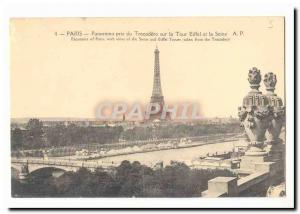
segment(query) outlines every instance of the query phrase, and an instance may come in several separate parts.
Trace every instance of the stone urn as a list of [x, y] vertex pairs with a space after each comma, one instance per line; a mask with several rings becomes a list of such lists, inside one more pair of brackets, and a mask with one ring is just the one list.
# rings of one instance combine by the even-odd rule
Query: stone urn
[[244, 97], [242, 106], [238, 110], [238, 115], [241, 122], [241, 126], [244, 127], [246, 133], [250, 140], [250, 147], [245, 154], [249, 156], [262, 156], [267, 155], [267, 152], [263, 149], [264, 145], [265, 133], [269, 125], [271, 117], [271, 110], [266, 96], [262, 94], [259, 90], [261, 79], [260, 69], [254, 68], [250, 69], [248, 75], [248, 80], [250, 84], [251, 89], [245, 97]]
[[279, 135], [281, 131], [283, 125], [285, 121], [285, 108], [283, 105], [282, 99], [279, 97], [274, 93], [275, 87], [277, 82], [276, 75], [270, 72], [270, 73], [265, 74], [263, 83], [264, 82], [266, 89], [267, 92], [265, 96], [267, 97], [269, 105], [271, 106], [272, 110], [272, 118], [269, 124], [269, 126], [266, 132], [266, 142], [269, 144], [276, 144], [280, 142]]
[[268, 100], [268, 102], [272, 109], [272, 117], [270, 121], [265, 135], [267, 148], [269, 153], [269, 155], [272, 161], [283, 159], [284, 159], [284, 144], [280, 143], [282, 141], [279, 137], [283, 124], [284, 126], [285, 120], [285, 108], [283, 105], [282, 99], [279, 97], [274, 93], [275, 87], [277, 82], [276, 75], [270, 72], [264, 75], [264, 83], [267, 91], [266, 96]]

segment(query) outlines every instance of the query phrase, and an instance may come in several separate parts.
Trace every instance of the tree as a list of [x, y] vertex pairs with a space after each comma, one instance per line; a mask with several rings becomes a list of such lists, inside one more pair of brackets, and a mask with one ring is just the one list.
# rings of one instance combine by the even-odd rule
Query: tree
[[57, 178], [53, 177], [50, 169], [39, 170], [35, 173], [31, 174], [25, 184], [21, 183], [12, 177], [12, 195], [15, 197], [134, 197], [201, 197], [201, 192], [207, 189], [207, 181], [218, 176], [226, 176], [230, 177], [235, 176], [231, 171], [227, 170], [197, 169], [191, 170], [188, 166], [183, 163], [174, 161], [169, 165], [164, 168], [154, 170], [136, 161], [131, 163], [125, 159], [116, 169], [116, 174], [112, 175], [100, 168], [92, 172], [86, 168], [81, 168], [76, 172], [66, 172], [61, 176]]
[[26, 146], [29, 148], [40, 148], [44, 146], [46, 146], [46, 142], [45, 133], [43, 128], [43, 124], [40, 120], [36, 119], [30, 119], [27, 124], [26, 129], [27, 127]]
[[11, 149], [13, 150], [17, 149], [21, 149], [23, 146], [24, 141], [24, 137], [22, 132], [20, 128], [15, 128], [11, 133]]

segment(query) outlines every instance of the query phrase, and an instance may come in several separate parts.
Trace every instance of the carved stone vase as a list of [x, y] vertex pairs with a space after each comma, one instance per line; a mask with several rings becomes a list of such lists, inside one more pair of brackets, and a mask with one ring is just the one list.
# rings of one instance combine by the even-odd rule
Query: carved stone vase
[[268, 102], [272, 109], [272, 119], [269, 124], [269, 126], [266, 132], [266, 140], [268, 144], [276, 144], [280, 142], [279, 135], [280, 133], [285, 120], [285, 108], [283, 105], [282, 99], [279, 97], [274, 93], [275, 87], [277, 82], [276, 75], [270, 72], [270, 73], [265, 74], [264, 78], [264, 82], [267, 91], [266, 96], [268, 100]]
[[276, 75], [270, 72], [270, 73], [265, 74], [264, 79], [264, 83], [267, 91], [266, 96], [268, 100], [268, 102], [272, 109], [272, 118], [270, 122], [265, 135], [266, 139], [266, 143], [269, 150], [269, 155], [272, 159], [273, 160], [278, 159], [282, 159], [283, 158], [284, 146], [281, 142], [281, 140], [279, 137], [282, 127], [285, 122], [285, 108], [283, 105], [282, 99], [279, 97], [274, 93], [275, 87], [277, 82]]
[[267, 155], [267, 152], [263, 149], [264, 145], [265, 133], [269, 125], [271, 117], [271, 110], [266, 96], [262, 94], [259, 90], [261, 79], [260, 69], [254, 68], [250, 69], [248, 75], [248, 82], [249, 80], [251, 91], [243, 98], [243, 105], [239, 109], [238, 115], [241, 122], [241, 124], [244, 128], [246, 133], [250, 140], [250, 148], [246, 151], [245, 155], [252, 156], [262, 156]]

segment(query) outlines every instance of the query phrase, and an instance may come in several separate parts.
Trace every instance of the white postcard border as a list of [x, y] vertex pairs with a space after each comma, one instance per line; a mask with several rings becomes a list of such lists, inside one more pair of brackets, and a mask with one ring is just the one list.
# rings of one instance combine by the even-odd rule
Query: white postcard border
[[[280, 3], [278, 4], [260, 4], [256, 3], [247, 5], [235, 4], [201, 4], [194, 1], [172, 1], [163, 1], [164, 3], [145, 1], [143, 4], [138, 1], [124, 1], [116, 5], [103, 0], [101, 4], [89, 0], [89, 4], [77, 0], [72, 4], [64, 4], [69, 1], [63, 1], [63, 3], [53, 3], [53, 1], [45, 1], [46, 5], [36, 1], [30, 1], [26, 4], [20, 3], [23, 1], [14, 1], [10, 4], [6, 4], [4, 10], [4, 17], [1, 17], [1, 39], [4, 46], [4, 52], [1, 50], [1, 65], [4, 72], [1, 72], [0, 85], [1, 100], [4, 101], [0, 106], [1, 114], [0, 130], [3, 136], [1, 144], [3, 153], [2, 157], [1, 172], [1, 184], [5, 184], [3, 194], [6, 208], [41, 208], [45, 207], [52, 208], [62, 208], [66, 207], [71, 208], [134, 208], [153, 207], [162, 208], [166, 207], [171, 208], [187, 207], [200, 208], [217, 208], [266, 207], [275, 208], [294, 207], [294, 52], [294, 26], [293, 9], [292, 5]], [[286, 91], [286, 121], [287, 156], [286, 158], [287, 196], [284, 198], [157, 198], [76, 198], [12, 198], [10, 191], [10, 140], [10, 91], [9, 68], [9, 17], [108, 17], [151, 17], [194, 16], [285, 16], [286, 42], [286, 77], [285, 81]], [[136, 2], [136, 4], [130, 4]]]

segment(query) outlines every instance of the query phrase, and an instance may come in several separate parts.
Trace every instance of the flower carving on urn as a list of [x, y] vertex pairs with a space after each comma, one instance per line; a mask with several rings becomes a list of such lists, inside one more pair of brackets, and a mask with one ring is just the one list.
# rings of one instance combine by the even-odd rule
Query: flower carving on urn
[[274, 93], [275, 88], [277, 81], [276, 75], [270, 72], [264, 75], [264, 83], [267, 91], [269, 91], [273, 93]]
[[261, 78], [260, 70], [259, 70], [255, 67], [253, 67], [253, 68], [249, 70], [248, 76], [248, 80], [250, 84], [250, 87], [253, 89], [257, 89], [257, 91], [260, 86]]
[[238, 110], [238, 114], [241, 124], [244, 128], [246, 133], [250, 139], [251, 151], [255, 151], [255, 156], [262, 152], [263, 144], [265, 136], [265, 133], [268, 127], [270, 121], [271, 111], [268, 101], [267, 97], [260, 92], [259, 90], [261, 79], [260, 69], [255, 68], [250, 69], [248, 75], [248, 80], [251, 89], [248, 93], [243, 100], [243, 104]]
[[276, 75], [271, 72], [270, 72], [264, 75], [264, 81], [263, 81], [266, 87], [267, 92], [266, 95], [268, 102], [272, 109], [272, 118], [269, 124], [269, 126], [266, 132], [266, 135], [267, 143], [271, 144], [275, 144], [279, 142], [279, 135], [280, 133], [285, 120], [285, 108], [283, 105], [282, 99], [275, 94], [274, 92], [277, 81]]

